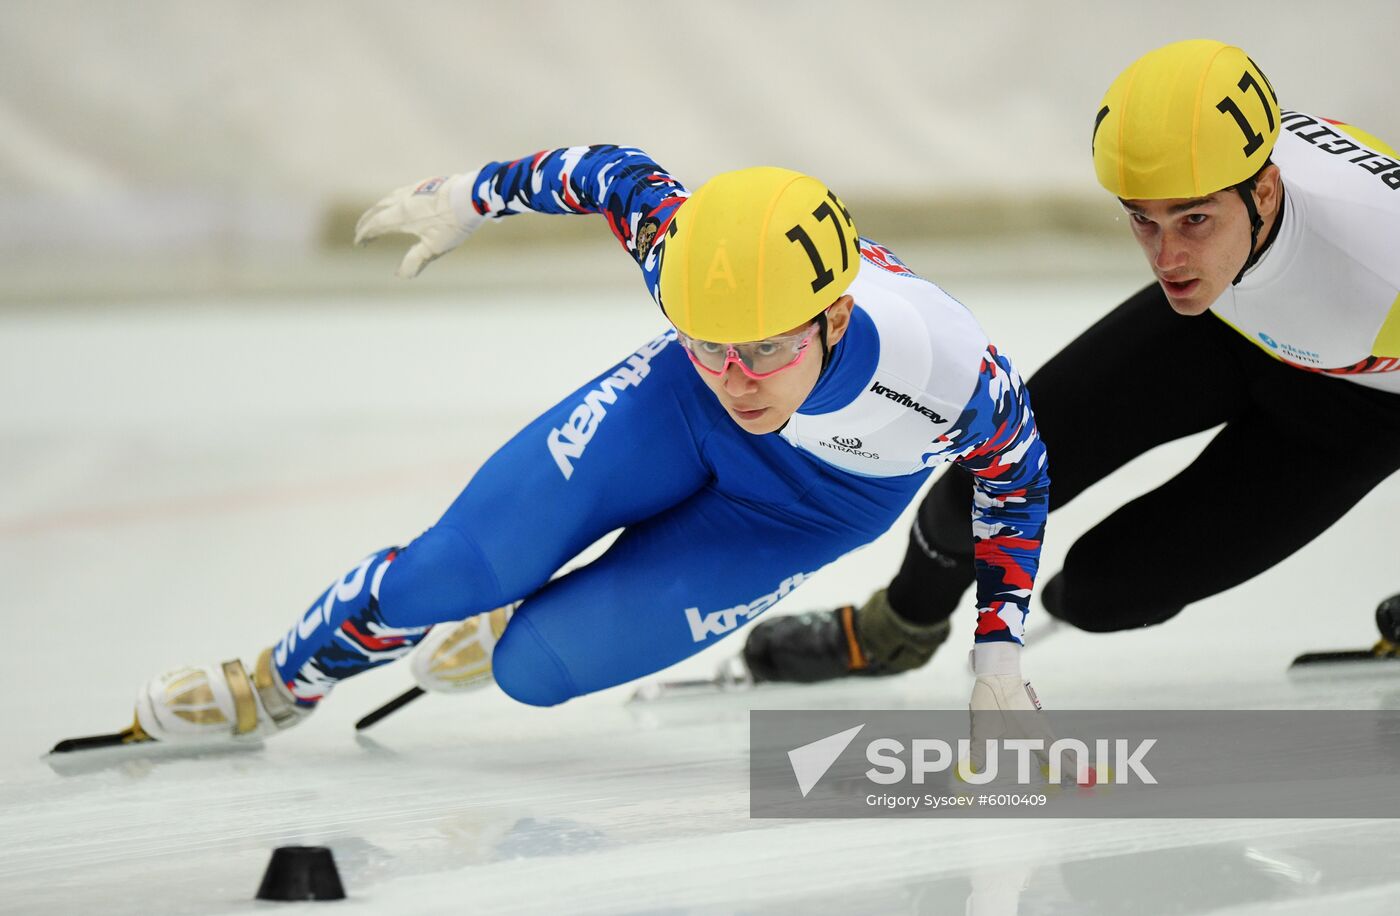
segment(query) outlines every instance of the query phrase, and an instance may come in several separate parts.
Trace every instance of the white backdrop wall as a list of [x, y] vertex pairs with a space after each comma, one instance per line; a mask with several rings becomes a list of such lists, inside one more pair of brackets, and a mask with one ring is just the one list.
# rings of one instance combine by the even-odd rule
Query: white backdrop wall
[[1359, 123], [1382, 136], [1400, 139], [1400, 116], [1392, 76], [1400, 3], [1186, 0], [1169, 3], [1007, 2], [624, 2], [271, 2], [5, 0], [0, 5], [0, 246], [12, 259], [56, 249], [192, 251], [232, 243], [313, 246], [330, 208], [356, 206], [405, 181], [550, 146], [603, 141], [640, 145], [693, 186], [717, 171], [752, 164], [781, 164], [820, 174], [849, 200], [1037, 200], [1096, 195], [1087, 153], [1092, 112], [1111, 78], [1136, 55], [1170, 40], [1208, 35], [1243, 45], [1269, 74], [1285, 105]]

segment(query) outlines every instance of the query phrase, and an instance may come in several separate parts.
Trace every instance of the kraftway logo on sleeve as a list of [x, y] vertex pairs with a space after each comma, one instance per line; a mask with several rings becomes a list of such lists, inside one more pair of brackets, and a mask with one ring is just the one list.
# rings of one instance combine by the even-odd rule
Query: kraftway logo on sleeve
[[869, 391], [877, 395], [881, 395], [926, 417], [937, 424], [947, 422], [945, 418], [932, 409], [914, 400], [907, 394], [892, 389], [874, 380]]

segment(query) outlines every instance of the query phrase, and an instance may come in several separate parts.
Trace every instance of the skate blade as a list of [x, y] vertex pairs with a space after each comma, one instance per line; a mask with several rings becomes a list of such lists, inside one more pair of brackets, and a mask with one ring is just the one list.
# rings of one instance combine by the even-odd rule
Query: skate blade
[[1288, 667], [1286, 672], [1289, 677], [1297, 679], [1326, 678], [1344, 678], [1393, 677], [1400, 672], [1400, 659], [1389, 657], [1359, 657], [1342, 659], [1332, 658], [1321, 660], [1310, 660], [1300, 663], [1296, 661]]
[[1400, 661], [1400, 647], [1382, 638], [1371, 649], [1339, 650], [1304, 653], [1296, 657], [1289, 666], [1290, 674], [1311, 670], [1387, 670]]
[[648, 703], [663, 700], [708, 696], [724, 693], [735, 693], [748, 692], [754, 688], [755, 681], [740, 658], [736, 656], [721, 664], [715, 675], [708, 678], [665, 680], [653, 680], [641, 683], [629, 699], [628, 703]]
[[56, 743], [49, 754], [61, 754], [105, 748], [118, 747], [152, 743], [156, 740], [144, 731], [137, 720], [133, 720], [131, 725], [119, 732], [63, 739]]
[[60, 777], [84, 776], [109, 771], [119, 771], [133, 777], [143, 777], [154, 769], [170, 763], [209, 758], [226, 758], [233, 755], [262, 751], [262, 741], [242, 741], [234, 743], [172, 743], [149, 739], [143, 741], [86, 748], [80, 752], [52, 751], [40, 757], [41, 761]]
[[357, 734], [370, 727], [427, 693], [423, 688], [415, 686], [399, 695], [357, 720], [354, 726]]

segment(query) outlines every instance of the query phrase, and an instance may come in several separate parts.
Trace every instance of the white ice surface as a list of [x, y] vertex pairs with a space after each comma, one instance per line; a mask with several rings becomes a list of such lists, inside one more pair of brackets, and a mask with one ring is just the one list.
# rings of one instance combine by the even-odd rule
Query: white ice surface
[[[459, 913], [540, 912], [1255, 913], [1390, 912], [1399, 894], [1396, 821], [1205, 820], [777, 821], [747, 818], [748, 707], [964, 707], [970, 686], [960, 651], [946, 650], [926, 669], [902, 678], [635, 707], [624, 687], [546, 711], [515, 705], [493, 690], [462, 698], [428, 697], [355, 740], [352, 720], [409, 685], [406, 672], [389, 667], [343, 685], [308, 724], [258, 749], [212, 757], [94, 755], [53, 765], [41, 755], [57, 738], [112, 730], [128, 722], [134, 687], [151, 674], [181, 664], [252, 655], [274, 640], [324, 585], [371, 549], [408, 540], [433, 521], [488, 453], [524, 420], [652, 334], [659, 321], [636, 286], [605, 296], [521, 300], [499, 293], [431, 301], [224, 301], [187, 306], [134, 304], [0, 315], [0, 580], [10, 649], [0, 670], [0, 912], [200, 913], [311, 912]], [[1063, 632], [1028, 653], [1025, 666], [1049, 708], [1395, 708], [1400, 692], [1394, 671], [1289, 679], [1284, 666], [1300, 650], [1370, 645], [1374, 602], [1400, 588], [1395, 532], [1400, 486], [1390, 480], [1307, 549], [1269, 573], [1147, 631], [1101, 636]], [[1133, 281], [951, 286], [1027, 374], [1134, 286]], [[291, 843], [332, 846], [351, 897], [343, 905], [272, 905], [251, 900], [271, 848]], [[1042, 569], [1054, 571], [1073, 536], [1124, 500], [1173, 474], [1205, 440], [1200, 437], [1146, 455], [1054, 517]], [[906, 541], [904, 523], [872, 546], [824, 571], [773, 614], [861, 599], [896, 569]], [[678, 667], [698, 674], [738, 647], [737, 638]], [[970, 642], [971, 612], [959, 617], [953, 648]]]

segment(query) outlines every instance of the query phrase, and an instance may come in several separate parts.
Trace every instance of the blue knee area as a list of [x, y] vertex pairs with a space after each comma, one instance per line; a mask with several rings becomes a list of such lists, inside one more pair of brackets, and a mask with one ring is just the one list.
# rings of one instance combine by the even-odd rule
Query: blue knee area
[[385, 575], [379, 591], [380, 612], [385, 623], [398, 627], [414, 627], [458, 620], [504, 603], [496, 577], [478, 546], [461, 531], [439, 524], [428, 530], [405, 548], [393, 561]]
[[557, 705], [583, 692], [576, 687], [562, 663], [527, 619], [518, 614], [511, 621], [494, 650], [492, 665], [495, 681], [507, 695], [522, 703], [540, 707]]

